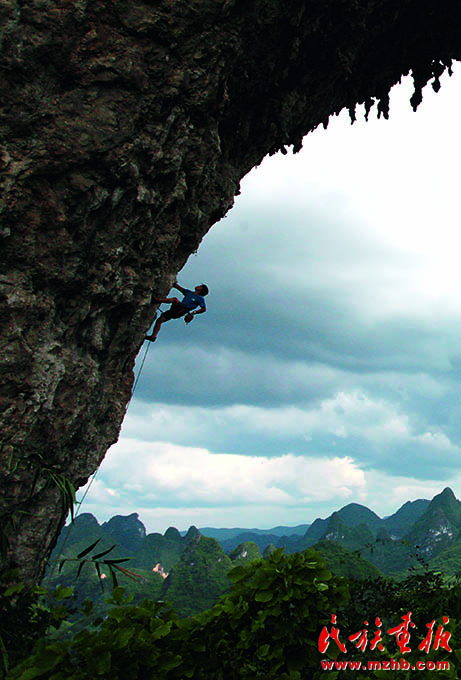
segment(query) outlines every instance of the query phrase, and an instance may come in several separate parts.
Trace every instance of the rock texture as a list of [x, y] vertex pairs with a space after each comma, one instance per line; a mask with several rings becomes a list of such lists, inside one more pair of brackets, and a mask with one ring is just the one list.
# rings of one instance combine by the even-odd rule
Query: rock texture
[[122, 516], [118, 515], [111, 518], [108, 522], [104, 522], [101, 527], [108, 534], [120, 545], [132, 552], [136, 552], [141, 546], [147, 534], [144, 524], [140, 521], [138, 513], [133, 513], [128, 516]]
[[448, 487], [434, 497], [425, 512], [413, 526], [405, 537], [411, 545], [417, 545], [419, 553], [424, 559], [428, 560], [449, 547], [461, 538], [461, 502], [457, 500], [452, 490]]
[[143, 0], [2, 0], [0, 7], [0, 166], [1, 170], [0, 239], [0, 355], [1, 387], [0, 514], [3, 555], [9, 564], [20, 563], [25, 579], [39, 580], [67, 511], [72, 487], [81, 486], [101, 462], [109, 445], [116, 440], [132, 387], [134, 361], [155, 312], [151, 294], [165, 294], [189, 255], [197, 249], [204, 234], [231, 206], [241, 178], [267, 154], [292, 145], [298, 150], [304, 135], [343, 108], [378, 98], [380, 111], [386, 115], [389, 88], [412, 69], [416, 80], [415, 106], [419, 103], [421, 86], [432, 78], [436, 88], [442, 71], [461, 55], [461, 8], [456, 0]]

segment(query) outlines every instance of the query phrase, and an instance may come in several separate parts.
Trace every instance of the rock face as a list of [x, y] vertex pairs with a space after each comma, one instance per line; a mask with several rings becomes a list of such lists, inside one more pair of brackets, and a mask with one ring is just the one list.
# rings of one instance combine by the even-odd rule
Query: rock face
[[452, 490], [448, 487], [432, 499], [427, 509], [405, 537], [411, 545], [419, 545], [419, 551], [423, 558], [428, 559], [441, 552], [455, 542], [460, 537], [461, 523], [461, 503], [456, 498]]
[[112, 536], [115, 541], [130, 551], [135, 552], [140, 548], [146, 536], [146, 530], [144, 525], [139, 519], [138, 513], [133, 513], [128, 516], [122, 516], [118, 515], [111, 518], [109, 521], [102, 524], [102, 529]]
[[1, 387], [0, 514], [4, 562], [21, 565], [25, 579], [39, 580], [67, 512], [73, 488], [84, 484], [101, 462], [109, 445], [116, 441], [132, 387], [134, 361], [155, 313], [152, 294], [164, 295], [189, 255], [197, 249], [204, 234], [231, 206], [241, 178], [266, 155], [292, 144], [299, 149], [303, 136], [340, 109], [379, 98], [381, 112], [386, 114], [389, 88], [412, 68], [416, 79], [415, 106], [422, 85], [441, 74], [461, 54], [460, 5], [454, 0], [253, 0], [3, 0], [0, 9], [0, 165], [1, 169], [0, 240], [0, 355]]

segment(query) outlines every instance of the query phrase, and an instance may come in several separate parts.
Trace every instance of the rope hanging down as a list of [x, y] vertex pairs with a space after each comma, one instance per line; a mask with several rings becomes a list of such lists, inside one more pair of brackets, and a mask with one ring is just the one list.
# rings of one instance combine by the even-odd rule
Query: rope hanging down
[[149, 341], [146, 346], [140, 368], [138, 372], [137, 376], [135, 380], [129, 404], [134, 395], [140, 376], [142, 372], [143, 368], [147, 355], [150, 345]]
[[[149, 349], [150, 343], [147, 343], [146, 346], [140, 368], [134, 383], [130, 399], [127, 406], [127, 410], [128, 412], [129, 405], [134, 396], [136, 388], [140, 378], [144, 365], [147, 355]], [[79, 502], [77, 510], [73, 517], [77, 516], [80, 510], [84, 500], [91, 487], [92, 484], [99, 470], [99, 466], [91, 478], [82, 498]]]
[[[55, 563], [51, 571], [50, 577], [52, 576], [66, 545], [67, 541], [75, 519], [78, 515], [85, 499], [99, 471], [99, 466], [91, 477], [91, 478], [80, 501], [78, 501], [76, 511], [73, 516], [69, 531], [67, 532]], [[127, 406], [127, 410], [128, 412], [129, 405], [134, 396], [136, 388], [140, 378], [144, 365], [150, 345], [149, 341], [146, 346], [139, 370], [134, 383], [130, 399]]]
[[[134, 383], [131, 396], [127, 406], [127, 410], [128, 412], [129, 405], [134, 396], [136, 388], [140, 378], [144, 365], [150, 345], [150, 343], [147, 343], [138, 373]], [[89, 491], [94, 480], [99, 470], [99, 466], [91, 478], [82, 498], [79, 502], [77, 510], [74, 515], [74, 519], [78, 515], [84, 500]]]

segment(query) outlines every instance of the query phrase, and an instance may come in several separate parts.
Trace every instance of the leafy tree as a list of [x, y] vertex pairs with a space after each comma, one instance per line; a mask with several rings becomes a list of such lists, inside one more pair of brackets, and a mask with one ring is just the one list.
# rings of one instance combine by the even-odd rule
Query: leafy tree
[[162, 593], [163, 597], [172, 603], [180, 615], [184, 617], [196, 614], [214, 605], [222, 594], [229, 590], [229, 581], [227, 575], [233, 564], [216, 539], [205, 537], [198, 534], [184, 551], [179, 561], [170, 573], [163, 586]]
[[[320, 556], [312, 549], [287, 556], [278, 548], [265, 559], [234, 567], [229, 574], [232, 583], [231, 592], [223, 597], [210, 610], [183, 620], [165, 603], [145, 600], [137, 606], [131, 605], [132, 597], [125, 597], [123, 588], [116, 588], [107, 603], [111, 607], [105, 619], [96, 621], [66, 641], [39, 640], [34, 654], [13, 670], [6, 680], [94, 680], [184, 680], [189, 677], [205, 680], [319, 680], [325, 676], [319, 661], [327, 659], [333, 664], [342, 660], [394, 660], [403, 658], [394, 638], [384, 639], [382, 649], [361, 649], [348, 638], [364, 630], [364, 621], [370, 621], [370, 634], [377, 616], [381, 619], [383, 633], [400, 624], [403, 616], [411, 612], [416, 627], [412, 633], [412, 649], [405, 657], [410, 666], [423, 658], [425, 662], [447, 661], [452, 665], [449, 670], [438, 671], [438, 678], [456, 680], [456, 659], [461, 658], [459, 642], [461, 630], [460, 586], [448, 584], [440, 573], [433, 572], [426, 565], [420, 573], [413, 571], [405, 580], [398, 582], [383, 577], [349, 582], [333, 575]], [[442, 625], [452, 633], [450, 653], [443, 644], [440, 649], [417, 650], [428, 631], [427, 624], [433, 621], [436, 629]], [[321, 655], [318, 644], [320, 632], [330, 628], [332, 614], [336, 614], [341, 640], [347, 641], [347, 653], [341, 654], [334, 640]], [[369, 671], [345, 669], [340, 672], [343, 680], [367, 680], [371, 677], [387, 678], [386, 671]], [[410, 680], [413, 671], [393, 671], [392, 678]], [[418, 677], [429, 678], [433, 673], [433, 669], [418, 672]], [[212, 546], [204, 542], [205, 551]], [[87, 603], [84, 608], [88, 614], [90, 609]], [[330, 677], [336, 677], [334, 669]]]
[[[450, 665], [450, 670], [437, 670], [437, 678], [456, 677], [456, 661], [461, 655], [458, 642], [461, 624], [460, 586], [451, 586], [444, 581], [443, 574], [431, 571], [427, 566], [419, 573], [414, 570], [402, 581], [381, 577], [350, 582], [350, 601], [338, 614], [337, 622], [342, 634], [342, 640], [348, 640], [350, 636], [366, 628], [365, 622], [369, 622], [369, 639], [372, 640], [376, 626], [376, 616], [380, 620], [383, 637], [383, 650], [366, 648], [366, 653], [349, 642], [346, 657], [349, 661], [355, 659], [380, 661], [405, 658], [412, 666], [418, 661], [428, 662], [447, 661]], [[433, 621], [435, 630], [441, 625], [453, 635], [450, 644], [453, 652], [449, 653], [442, 647], [438, 650], [431, 648], [429, 653], [417, 649], [428, 633], [428, 625]], [[396, 637], [387, 635], [387, 631], [400, 625], [411, 611], [410, 639], [409, 644], [412, 651], [403, 655], [398, 647]], [[340, 675], [345, 680], [353, 680], [369, 678], [369, 673], [346, 671]], [[394, 671], [392, 678], [411, 678], [412, 670], [406, 671]], [[423, 670], [418, 672], [418, 678], [427, 678], [432, 677], [433, 670]], [[389, 677], [384, 670], [375, 672], [376, 677]], [[443, 619], [444, 615], [449, 619], [448, 625]]]
[[266, 560], [257, 561], [245, 566], [236, 566], [229, 575], [234, 584], [231, 594], [222, 600], [209, 612], [204, 614], [202, 620], [207, 620], [204, 630], [208, 649], [213, 651], [210, 657], [216, 668], [225, 668], [217, 678], [278, 678], [300, 678], [302, 669], [309, 667], [311, 672], [318, 664], [320, 656], [317, 647], [318, 634], [326, 619], [326, 613], [344, 604], [348, 598], [346, 580], [333, 576], [317, 552], [312, 549], [284, 557], [282, 549], [277, 549]]
[[318, 543], [313, 547], [320, 552], [328, 567], [334, 574], [358, 581], [368, 578], [376, 578], [381, 576], [379, 569], [370, 562], [361, 556], [346, 549], [334, 541], [324, 541]]
[[113, 607], [97, 629], [88, 628], [78, 633], [72, 640], [52, 643], [42, 640], [35, 653], [9, 675], [8, 680], [82, 680], [96, 677], [101, 680], [143, 680], [199, 678], [206, 680], [298, 680], [303, 676], [300, 670], [317, 668], [320, 656], [316, 644], [319, 629], [327, 620], [328, 612], [347, 602], [347, 588], [344, 580], [334, 577], [314, 550], [285, 557], [280, 548], [264, 560], [233, 568], [230, 576], [233, 583], [231, 594], [225, 596], [210, 610], [193, 618], [182, 620], [165, 604], [146, 600], [139, 606], [129, 605], [121, 588], [116, 588], [109, 602]]
[[16, 665], [32, 653], [35, 644], [51, 628], [57, 629], [69, 613], [69, 607], [64, 606], [63, 601], [68, 600], [72, 594], [72, 588], [56, 588], [52, 594], [39, 586], [30, 586], [18, 582], [19, 570], [3, 570], [0, 574], [0, 649], [1, 653], [0, 678], [4, 678], [10, 667]]

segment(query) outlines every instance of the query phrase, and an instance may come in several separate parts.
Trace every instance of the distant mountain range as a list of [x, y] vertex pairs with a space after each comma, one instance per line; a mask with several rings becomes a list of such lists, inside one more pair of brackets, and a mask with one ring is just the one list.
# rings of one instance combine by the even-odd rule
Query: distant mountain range
[[[50, 584], [72, 582], [75, 556], [99, 539], [97, 553], [116, 545], [110, 557], [130, 557], [132, 562], [124, 564], [144, 577], [144, 585], [136, 589], [140, 597], [159, 597], [172, 601], [180, 613], [187, 615], [208, 607], [229, 587], [226, 574], [233, 565], [262, 557], [280, 546], [291, 553], [313, 546], [321, 552], [334, 573], [352, 578], [384, 574], [398, 577], [405, 576], [410, 567], [418, 567], [422, 559], [431, 567], [452, 575], [461, 571], [461, 505], [450, 488], [446, 488], [431, 500], [408, 501], [392, 515], [383, 519], [367, 507], [356, 503], [348, 504], [324, 519], [318, 518], [313, 523], [291, 527], [278, 526], [268, 530], [235, 528], [225, 529], [206, 527], [199, 529], [193, 526], [183, 534], [172, 526], [163, 533], [147, 533], [137, 513], [126, 516], [116, 516], [100, 525], [93, 515], [86, 513], [77, 516], [73, 524], [64, 527], [50, 562], [67, 559], [66, 568], [58, 575], [50, 570], [47, 577]], [[92, 590], [91, 597], [98, 593], [99, 579], [93, 574], [85, 584], [85, 591]]]
[[224, 528], [202, 527], [198, 529], [202, 535], [214, 538], [220, 542], [226, 552], [229, 552], [243, 542], [247, 541], [251, 541], [257, 544], [262, 552], [268, 544], [274, 544], [278, 542], [281, 537], [294, 536], [298, 537], [304, 535], [310, 524], [302, 524], [294, 527], [282, 526], [277, 526], [266, 530], [254, 528], [250, 529], [240, 528]]
[[279, 536], [299, 535], [303, 535], [309, 527], [309, 524], [302, 524], [294, 527], [284, 526], [277, 526], [269, 529], [247, 528], [224, 528], [200, 527], [199, 530], [203, 535], [212, 537], [220, 541], [234, 539], [235, 537], [244, 533], [249, 533], [262, 536], [271, 535]]
[[382, 519], [367, 507], [354, 503], [348, 505], [333, 513], [328, 518], [315, 520], [302, 537], [293, 536], [280, 538], [276, 545], [282, 546], [289, 552], [301, 551], [322, 541], [335, 542], [348, 550], [357, 551], [385, 574], [400, 577], [411, 567], [415, 567], [423, 560], [432, 568], [440, 569], [451, 576], [461, 570], [461, 505], [450, 488], [446, 488], [431, 500], [419, 500], [406, 503], [392, 515]]
[[262, 552], [269, 543], [283, 548], [288, 552], [302, 551], [320, 541], [333, 540], [354, 550], [377, 538], [402, 539], [425, 512], [430, 504], [429, 500], [420, 499], [415, 501], [408, 501], [392, 515], [383, 519], [367, 507], [356, 503], [348, 504], [325, 519], [317, 518], [311, 525], [303, 524], [292, 527], [278, 526], [268, 530], [254, 529], [221, 529], [206, 527], [198, 529], [202, 534], [218, 539], [227, 553], [244, 541], [251, 541], [256, 543]]

